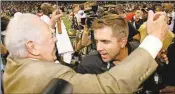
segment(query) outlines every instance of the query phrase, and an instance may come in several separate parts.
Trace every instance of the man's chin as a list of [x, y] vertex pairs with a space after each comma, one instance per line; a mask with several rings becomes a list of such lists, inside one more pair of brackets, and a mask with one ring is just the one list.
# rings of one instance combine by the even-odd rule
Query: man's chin
[[55, 54], [53, 57], [53, 61], [55, 61], [57, 58]]
[[107, 59], [103, 59], [102, 57], [103, 62], [109, 62], [111, 60]]
[[52, 55], [54, 62], [57, 58], [56, 55], [56, 51], [55, 49]]

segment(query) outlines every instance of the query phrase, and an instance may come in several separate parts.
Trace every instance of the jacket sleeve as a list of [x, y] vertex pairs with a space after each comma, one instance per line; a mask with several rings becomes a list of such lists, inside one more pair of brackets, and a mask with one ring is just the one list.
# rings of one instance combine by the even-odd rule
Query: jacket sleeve
[[[132, 53], [124, 60], [118, 65], [117, 65], [108, 71], [102, 74], [97, 75], [85, 74], [84, 75], [75, 73], [74, 72], [70, 72], [69, 79], [67, 79], [69, 82], [73, 84], [73, 92], [76, 93], [131, 93], [135, 92], [140, 85], [148, 77], [154, 72], [157, 66], [157, 64], [152, 57], [147, 51], [142, 48], [138, 48]], [[71, 78], [70, 76], [71, 74]]]

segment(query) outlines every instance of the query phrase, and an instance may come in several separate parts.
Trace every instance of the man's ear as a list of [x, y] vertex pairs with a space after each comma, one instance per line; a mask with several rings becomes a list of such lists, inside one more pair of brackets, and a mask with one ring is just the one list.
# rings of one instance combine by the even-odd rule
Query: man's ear
[[122, 38], [121, 37], [120, 43], [120, 47], [123, 48], [126, 46], [127, 42], [128, 41], [126, 37]]
[[29, 53], [30, 54], [35, 55], [33, 56], [38, 56], [40, 54], [38, 50], [37, 51], [36, 46], [34, 42], [32, 41], [27, 41], [25, 45], [26, 45], [27, 50]]

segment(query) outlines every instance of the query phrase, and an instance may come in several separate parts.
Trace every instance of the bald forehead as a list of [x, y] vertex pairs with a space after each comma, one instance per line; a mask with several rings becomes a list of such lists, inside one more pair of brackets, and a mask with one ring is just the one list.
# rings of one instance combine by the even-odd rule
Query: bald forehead
[[48, 26], [44, 21], [40, 19], [41, 18], [35, 15], [31, 16], [29, 16], [29, 21], [32, 23], [34, 23], [32, 24], [38, 27], [44, 27], [42, 26], [47, 27]]

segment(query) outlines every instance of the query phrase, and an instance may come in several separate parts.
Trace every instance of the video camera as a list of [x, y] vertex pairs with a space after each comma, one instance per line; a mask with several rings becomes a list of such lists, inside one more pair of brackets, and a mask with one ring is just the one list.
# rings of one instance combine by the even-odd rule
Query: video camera
[[87, 22], [88, 28], [91, 27], [93, 20], [99, 16], [96, 14], [96, 13], [98, 9], [98, 6], [96, 4], [95, 6], [91, 6], [91, 9], [87, 10], [85, 10], [85, 13], [89, 16], [85, 18], [81, 18], [81, 24], [84, 25], [86, 24], [86, 20]]

